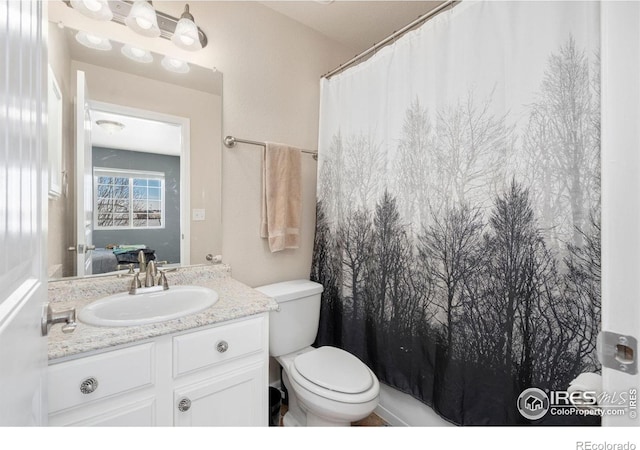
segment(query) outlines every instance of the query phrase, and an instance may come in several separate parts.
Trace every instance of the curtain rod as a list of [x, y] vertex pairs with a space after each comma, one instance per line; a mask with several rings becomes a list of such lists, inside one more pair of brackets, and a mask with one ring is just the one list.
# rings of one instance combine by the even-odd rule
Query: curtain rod
[[[226, 136], [224, 139], [224, 143], [227, 148], [233, 148], [238, 143], [243, 143], [252, 145], [261, 146], [266, 148], [266, 142], [256, 141], [237, 138], [233, 136]], [[302, 153], [311, 154], [316, 161], [318, 153], [315, 151], [305, 150], [301, 150]]]
[[418, 18], [401, 29], [396, 31], [380, 42], [352, 58], [352, 59], [333, 70], [320, 77], [329, 79], [329, 78], [352, 66], [356, 62], [373, 52], [386, 45], [393, 40], [409, 31], [418, 25], [430, 19], [448, 7], [452, 7], [463, 0], [448, 0]]

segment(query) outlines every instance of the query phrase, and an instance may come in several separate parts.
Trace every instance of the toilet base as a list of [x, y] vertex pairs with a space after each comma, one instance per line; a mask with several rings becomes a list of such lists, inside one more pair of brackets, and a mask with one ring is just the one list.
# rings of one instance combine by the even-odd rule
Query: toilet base
[[289, 408], [283, 417], [283, 425], [288, 427], [303, 426], [326, 427], [347, 427], [351, 426], [351, 421], [346, 421], [332, 420], [317, 415], [310, 411], [308, 407], [301, 402], [290, 383], [286, 370], [282, 370], [282, 383], [289, 393]]

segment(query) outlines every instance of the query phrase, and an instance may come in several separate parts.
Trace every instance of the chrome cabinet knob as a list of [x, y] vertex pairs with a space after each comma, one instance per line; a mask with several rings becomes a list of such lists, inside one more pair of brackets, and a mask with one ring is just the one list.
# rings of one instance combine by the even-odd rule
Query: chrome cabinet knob
[[80, 386], [80, 390], [82, 394], [90, 394], [96, 391], [98, 387], [99, 384], [97, 379], [93, 377], [91, 377], [86, 379], [82, 382]]
[[185, 412], [189, 410], [191, 406], [191, 401], [190, 399], [185, 397], [180, 400], [178, 404], [178, 410], [181, 412]]
[[223, 353], [227, 351], [229, 346], [227, 342], [223, 340], [221, 341], [219, 341], [216, 345], [216, 349], [219, 353]]

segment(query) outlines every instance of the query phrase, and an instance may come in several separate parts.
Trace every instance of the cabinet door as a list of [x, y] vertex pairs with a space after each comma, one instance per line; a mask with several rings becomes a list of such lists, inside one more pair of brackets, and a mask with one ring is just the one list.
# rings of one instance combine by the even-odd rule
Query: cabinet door
[[233, 372], [179, 388], [174, 391], [174, 426], [266, 426], [268, 415], [265, 392], [263, 366], [259, 365]]
[[120, 401], [118, 405], [105, 411], [106, 408], [96, 406], [94, 407], [81, 407], [70, 413], [53, 416], [50, 416], [49, 423], [50, 426], [89, 426], [112, 427], [147, 427], [156, 425], [156, 407], [154, 398], [150, 398], [132, 403], [127, 403]]
[[116, 397], [124, 393], [151, 387], [155, 384], [155, 350], [154, 343], [148, 343], [111, 351], [51, 365], [48, 370], [49, 412], [51, 414], [81, 406], [85, 406], [101, 400]]

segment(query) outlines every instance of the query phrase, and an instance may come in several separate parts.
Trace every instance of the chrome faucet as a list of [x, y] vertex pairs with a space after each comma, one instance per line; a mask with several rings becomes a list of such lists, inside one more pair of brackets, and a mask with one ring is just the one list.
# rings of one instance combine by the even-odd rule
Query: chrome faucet
[[[135, 295], [150, 292], [169, 289], [169, 285], [166, 276], [164, 272], [177, 270], [174, 268], [163, 270], [158, 269], [158, 265], [168, 263], [165, 261], [157, 262], [153, 260], [147, 262], [144, 253], [141, 249], [138, 253], [139, 271], [135, 272], [133, 264], [128, 265], [130, 271], [126, 274], [118, 274], [117, 277], [128, 276], [134, 276], [129, 287], [129, 295]], [[140, 276], [144, 273], [144, 281], [141, 281]]]
[[155, 286], [155, 278], [157, 274], [156, 265], [155, 261], [151, 260], [146, 266], [146, 271], [144, 285], [146, 288]]
[[140, 250], [137, 257], [139, 265], [139, 271], [142, 272], [146, 271], [146, 267], [147, 265], [145, 255], [143, 250]]
[[[146, 265], [144, 284], [140, 279], [141, 271], [135, 273], [129, 289], [129, 294], [133, 295], [169, 289], [169, 285], [165, 274], [163, 270], [158, 270], [155, 261], [151, 260]], [[176, 270], [174, 269], [169, 269], [169, 271]], [[156, 280], [156, 275], [157, 277], [157, 283]]]

